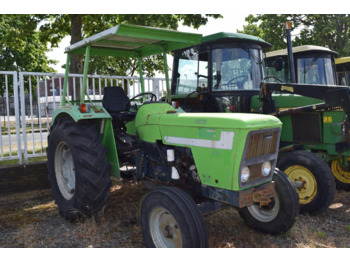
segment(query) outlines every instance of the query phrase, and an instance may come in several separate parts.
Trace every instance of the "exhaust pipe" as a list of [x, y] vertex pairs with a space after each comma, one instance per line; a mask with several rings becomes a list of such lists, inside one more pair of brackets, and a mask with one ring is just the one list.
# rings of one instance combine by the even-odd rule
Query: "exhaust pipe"
[[286, 32], [288, 52], [289, 65], [290, 71], [291, 83], [297, 83], [296, 78], [294, 62], [293, 54], [292, 49], [291, 32], [291, 25], [290, 21], [287, 21], [286, 24]]

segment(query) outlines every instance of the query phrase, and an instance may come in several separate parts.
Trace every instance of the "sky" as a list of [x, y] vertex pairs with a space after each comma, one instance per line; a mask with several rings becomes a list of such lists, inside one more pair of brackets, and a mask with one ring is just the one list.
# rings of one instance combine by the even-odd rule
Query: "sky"
[[[209, 18], [208, 22], [205, 26], [201, 26], [198, 30], [186, 26], [180, 25], [178, 31], [197, 33], [199, 33], [205, 36], [211, 34], [219, 32], [236, 32], [237, 29], [242, 30], [244, 24], [248, 24], [245, 21], [245, 17], [249, 15], [249, 13], [241, 13], [239, 14], [229, 14], [223, 15], [223, 18], [217, 19]], [[59, 73], [64, 73], [64, 69], [62, 69], [62, 65], [66, 63], [66, 56], [64, 53], [64, 48], [70, 45], [70, 36], [63, 39], [58, 48], [54, 48], [51, 52], [47, 52], [47, 54], [50, 59], [59, 60], [58, 64], [51, 66]], [[173, 64], [172, 63], [170, 58], [169, 65]]]

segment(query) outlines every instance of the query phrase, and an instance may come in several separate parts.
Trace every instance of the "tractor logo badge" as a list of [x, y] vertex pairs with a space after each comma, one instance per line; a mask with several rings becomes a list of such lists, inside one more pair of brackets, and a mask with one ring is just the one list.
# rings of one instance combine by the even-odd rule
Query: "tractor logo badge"
[[326, 123], [332, 123], [332, 116], [324, 116], [323, 120], [325, 124]]
[[283, 90], [288, 91], [290, 91], [288, 92], [294, 93], [294, 88], [291, 86], [286, 86], [282, 85], [281, 90], [281, 91], [285, 91]]

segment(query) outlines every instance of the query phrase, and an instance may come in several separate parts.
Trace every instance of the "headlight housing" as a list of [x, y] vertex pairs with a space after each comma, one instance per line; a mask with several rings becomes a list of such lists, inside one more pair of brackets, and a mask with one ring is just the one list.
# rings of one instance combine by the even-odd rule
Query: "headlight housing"
[[261, 167], [261, 172], [264, 177], [265, 177], [269, 176], [271, 172], [272, 166], [270, 161], [266, 161], [265, 163], [264, 161]]
[[248, 167], [243, 167], [241, 171], [241, 183], [246, 183], [248, 180], [250, 176], [250, 171]]

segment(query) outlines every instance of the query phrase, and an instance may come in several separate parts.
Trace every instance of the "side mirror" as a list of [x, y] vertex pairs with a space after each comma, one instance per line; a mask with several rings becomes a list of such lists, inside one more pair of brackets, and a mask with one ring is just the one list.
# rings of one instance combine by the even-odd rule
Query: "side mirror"
[[279, 57], [275, 59], [275, 71], [277, 72], [282, 71], [283, 67], [283, 62], [282, 58]]

